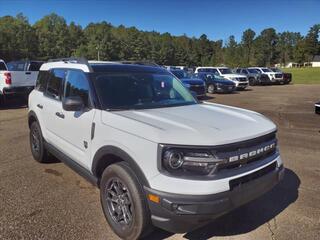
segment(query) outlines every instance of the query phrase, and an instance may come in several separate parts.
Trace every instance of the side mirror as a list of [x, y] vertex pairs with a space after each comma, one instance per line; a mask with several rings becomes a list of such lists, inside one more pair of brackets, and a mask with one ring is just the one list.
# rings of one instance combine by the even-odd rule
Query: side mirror
[[79, 111], [83, 109], [84, 107], [84, 103], [81, 97], [77, 96], [71, 96], [73, 97], [68, 97], [63, 99], [63, 109], [66, 111]]

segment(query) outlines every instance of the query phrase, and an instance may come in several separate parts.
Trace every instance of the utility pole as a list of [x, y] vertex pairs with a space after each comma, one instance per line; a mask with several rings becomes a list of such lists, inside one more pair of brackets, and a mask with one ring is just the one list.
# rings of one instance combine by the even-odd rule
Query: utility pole
[[100, 61], [100, 45], [99, 45], [96, 47], [97, 51], [98, 61]]

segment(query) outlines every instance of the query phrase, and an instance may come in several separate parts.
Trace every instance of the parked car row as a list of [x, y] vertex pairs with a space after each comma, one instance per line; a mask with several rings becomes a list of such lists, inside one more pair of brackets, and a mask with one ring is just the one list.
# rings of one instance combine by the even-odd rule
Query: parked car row
[[[214, 93], [230, 93], [237, 90], [245, 90], [248, 86], [261, 85], [284, 84], [289, 84], [292, 79], [291, 73], [285, 73], [281, 70], [277, 68], [257, 67], [241, 68], [231, 69], [227, 67], [197, 67], [194, 72], [189, 68], [182, 66], [163, 66], [181, 80], [187, 88], [192, 91], [199, 97], [203, 97], [207, 92], [211, 94]], [[199, 80], [203, 80], [202, 84]]]
[[[201, 98], [205, 96], [207, 92], [211, 94], [216, 93], [231, 93], [237, 90], [243, 90], [249, 86], [257, 85], [286, 84], [290, 83], [292, 79], [292, 75], [289, 73], [285, 73], [277, 68], [255, 67], [231, 69], [227, 67], [197, 67], [194, 72], [193, 69], [185, 66], [163, 66], [169, 71], [182, 81], [183, 84], [195, 95], [199, 98]], [[6, 64], [3, 60], [0, 60], [0, 99], [4, 100], [9, 96], [18, 95], [26, 98], [34, 87], [41, 65], [45, 62], [41, 61], [33, 61], [27, 60], [13, 61]]]

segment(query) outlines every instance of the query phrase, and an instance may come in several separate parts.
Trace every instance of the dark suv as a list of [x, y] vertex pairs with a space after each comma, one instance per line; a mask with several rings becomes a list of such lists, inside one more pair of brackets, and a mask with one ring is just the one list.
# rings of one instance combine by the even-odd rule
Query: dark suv
[[184, 85], [186, 87], [192, 92], [195, 93], [198, 98], [204, 97], [206, 94], [206, 87], [205, 82], [201, 79], [195, 77], [194, 75], [187, 72], [183, 70], [179, 70], [175, 69], [177, 70], [171, 70], [170, 72], [178, 78]]
[[218, 75], [216, 75], [210, 72], [200, 72], [195, 74], [196, 77], [201, 79], [205, 81], [207, 90], [207, 92], [211, 94], [216, 93], [230, 93], [236, 90], [236, 86], [235, 83], [222, 77]]

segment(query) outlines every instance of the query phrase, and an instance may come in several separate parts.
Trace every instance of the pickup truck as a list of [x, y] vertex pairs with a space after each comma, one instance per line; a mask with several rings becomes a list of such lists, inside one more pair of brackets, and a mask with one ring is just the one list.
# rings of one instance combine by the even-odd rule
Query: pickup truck
[[2, 59], [0, 62], [0, 95], [3, 100], [10, 96], [16, 96], [18, 95], [27, 98], [28, 94], [31, 92], [35, 85], [38, 76], [39, 70], [43, 62], [39, 61], [13, 61], [6, 64]]

